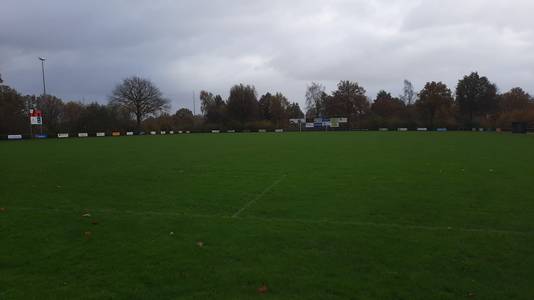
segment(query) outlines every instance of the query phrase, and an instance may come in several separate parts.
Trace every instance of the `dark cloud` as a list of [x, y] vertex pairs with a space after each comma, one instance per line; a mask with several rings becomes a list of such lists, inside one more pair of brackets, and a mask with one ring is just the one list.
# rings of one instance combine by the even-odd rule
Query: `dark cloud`
[[518, 85], [534, 93], [534, 22], [530, 16], [534, 8], [533, 1], [472, 0], [468, 1], [451, 0], [297, 1], [79, 1], [55, 0], [47, 1], [3, 0], [0, 12], [0, 71], [5, 82], [25, 93], [41, 93], [39, 56], [47, 56], [48, 91], [63, 98], [105, 101], [113, 86], [123, 77], [136, 74], [152, 79], [173, 102], [174, 109], [183, 106], [191, 106], [193, 92], [205, 89], [226, 95], [231, 85], [239, 82], [255, 84], [259, 92], [279, 91], [288, 95], [291, 100], [303, 103], [305, 86], [311, 81], [323, 82], [330, 91], [340, 79], [356, 80], [366, 87], [371, 97], [381, 88], [400, 94], [403, 78], [409, 78], [420, 88], [428, 80], [442, 80], [453, 88], [458, 78], [476, 69], [497, 83], [502, 91]]

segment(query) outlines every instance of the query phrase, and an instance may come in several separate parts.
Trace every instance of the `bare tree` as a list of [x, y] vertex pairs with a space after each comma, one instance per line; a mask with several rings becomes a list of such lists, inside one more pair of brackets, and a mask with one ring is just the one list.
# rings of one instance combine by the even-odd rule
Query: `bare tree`
[[132, 114], [135, 115], [138, 130], [141, 129], [141, 123], [143, 119], [149, 116], [155, 115], [159, 112], [166, 111], [169, 107], [169, 101], [163, 97], [161, 92], [150, 80], [141, 78], [136, 76], [132, 76], [123, 80], [123, 82], [117, 85], [113, 91], [110, 100], [110, 104], [125, 108]]
[[56, 97], [52, 95], [45, 95], [47, 96], [42, 96], [37, 99], [37, 105], [42, 111], [44, 116], [43, 121], [44, 125], [46, 129], [49, 134], [56, 133], [61, 129], [61, 124], [64, 117], [64, 108], [65, 104], [61, 99]]
[[309, 114], [317, 117], [321, 116], [324, 109], [322, 101], [324, 97], [323, 96], [325, 90], [324, 86], [318, 83], [312, 82], [310, 86], [307, 87], [306, 92], [306, 106], [307, 114]]
[[413, 104], [416, 96], [414, 91], [412, 83], [408, 80], [405, 79], [404, 81], [403, 94], [400, 98], [403, 100], [406, 105], [408, 105], [408, 106]]

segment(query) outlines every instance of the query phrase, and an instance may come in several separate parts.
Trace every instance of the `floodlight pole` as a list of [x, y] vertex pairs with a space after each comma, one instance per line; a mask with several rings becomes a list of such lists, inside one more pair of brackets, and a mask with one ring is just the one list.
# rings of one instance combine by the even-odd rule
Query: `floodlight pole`
[[196, 113], [196, 104], [195, 91], [193, 91], [193, 114], [195, 117]]
[[[43, 100], [45, 99], [47, 94], [46, 93], [46, 89], [45, 74], [44, 63], [46, 59], [46, 58], [41, 57], [37, 58], [41, 61], [42, 71], [43, 90]], [[43, 125], [41, 122], [40, 131], [40, 132], [42, 136], [43, 129]]]
[[46, 59], [41, 57], [39, 57], [40, 62], [41, 60], [42, 69], [42, 73], [43, 89], [43, 96], [46, 96], [46, 89], [45, 74], [44, 63]]

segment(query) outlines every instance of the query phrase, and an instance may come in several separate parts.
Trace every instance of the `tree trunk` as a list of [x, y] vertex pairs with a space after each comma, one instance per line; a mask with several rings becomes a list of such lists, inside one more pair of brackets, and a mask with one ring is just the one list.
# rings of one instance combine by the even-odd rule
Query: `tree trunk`
[[141, 127], [141, 118], [140, 114], [136, 114], [136, 118], [137, 130], [140, 132], [142, 128]]

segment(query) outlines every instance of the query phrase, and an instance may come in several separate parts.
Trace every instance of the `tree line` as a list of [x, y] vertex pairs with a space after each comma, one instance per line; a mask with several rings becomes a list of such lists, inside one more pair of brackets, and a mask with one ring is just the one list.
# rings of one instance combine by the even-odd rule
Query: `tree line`
[[441, 127], [455, 129], [468, 129], [480, 127], [509, 129], [513, 122], [525, 122], [534, 125], [534, 99], [519, 86], [501, 94], [498, 91], [497, 86], [485, 77], [473, 72], [459, 80], [454, 92], [443, 82], [428, 82], [420, 92], [416, 93], [411, 82], [405, 79], [403, 94], [395, 97], [382, 89], [372, 101], [366, 96], [366, 90], [356, 82], [348, 81], [339, 81], [336, 90], [329, 94], [325, 92], [325, 88], [321, 84], [313, 83], [307, 88], [306, 98], [307, 118], [327, 116], [325, 117], [345, 116], [349, 118], [349, 128], [412, 128], [421, 127], [434, 128]]
[[227, 129], [246, 130], [285, 128], [296, 126], [288, 120], [305, 118], [312, 122], [314, 118], [347, 117], [346, 129], [367, 129], [404, 127], [408, 128], [425, 127], [429, 128], [444, 127], [454, 129], [469, 129], [477, 127], [510, 129], [512, 122], [525, 122], [534, 124], [534, 99], [520, 87], [499, 94], [498, 87], [487, 78], [474, 72], [459, 79], [454, 92], [444, 82], [427, 82], [420, 92], [415, 91], [411, 82], [405, 79], [402, 95], [396, 96], [382, 90], [372, 100], [366, 93], [365, 88], [355, 81], [343, 80], [338, 83], [336, 90], [328, 93], [322, 84], [313, 82], [305, 89], [306, 113], [303, 113], [298, 103], [289, 101], [282, 93], [267, 93], [258, 97], [255, 86], [239, 84], [232, 87], [227, 99], [207, 91], [201, 91], [199, 95], [201, 114], [196, 116], [188, 108], [181, 108], [171, 115], [169, 103], [155, 84], [149, 80], [135, 76], [125, 79], [114, 88], [107, 104], [93, 102], [88, 104], [77, 101], [65, 101], [52, 95], [22, 95], [12, 88], [3, 84], [0, 76], [0, 134], [10, 134], [15, 133], [28, 134], [30, 130], [28, 115], [31, 108], [41, 109], [44, 116], [43, 132], [47, 134], [87, 132], [175, 130], [196, 130]]

